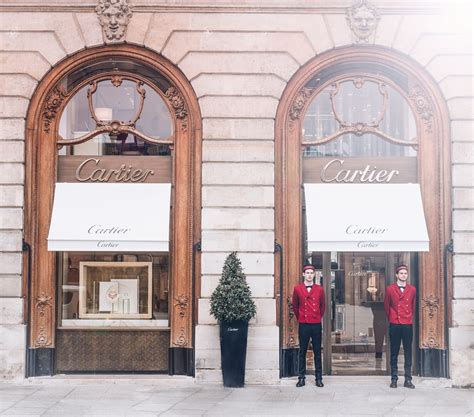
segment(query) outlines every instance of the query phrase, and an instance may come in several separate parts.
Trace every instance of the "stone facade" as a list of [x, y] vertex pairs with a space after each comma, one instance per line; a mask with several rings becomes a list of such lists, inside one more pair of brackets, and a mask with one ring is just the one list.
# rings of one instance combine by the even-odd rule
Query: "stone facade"
[[[212, 7], [205, 1], [188, 2], [137, 0], [133, 2], [133, 14], [126, 32], [126, 41], [157, 51], [177, 66], [190, 81], [198, 97], [203, 120], [202, 213], [202, 274], [195, 348], [196, 377], [201, 380], [220, 381], [218, 338], [218, 329], [209, 313], [209, 297], [216, 284], [226, 254], [234, 249], [239, 253], [257, 304], [257, 316], [250, 329], [247, 380], [259, 383], [276, 382], [279, 376], [278, 343], [274, 281], [274, 124], [278, 103], [285, 87], [296, 71], [312, 58], [330, 49], [354, 44], [355, 40], [346, 20], [346, 10], [352, 4], [347, 0], [310, 2], [303, 0], [274, 2], [267, 0], [240, 2], [216, 1]], [[0, 262], [0, 371], [5, 378], [24, 376], [25, 340], [22, 283], [22, 251], [25, 120], [30, 99], [39, 81], [61, 59], [82, 49], [106, 43], [93, 4], [72, 0], [61, 2], [8, 0], [1, 4], [0, 63]], [[451, 126], [452, 169], [453, 277], [452, 326], [450, 330], [450, 371], [454, 386], [473, 385], [474, 283], [474, 137], [472, 45], [470, 23], [462, 19], [464, 3], [457, 9], [432, 6], [430, 1], [416, 2], [379, 0], [374, 2], [379, 9], [380, 21], [368, 44], [382, 46], [408, 55], [427, 73], [436, 80], [448, 106]]]

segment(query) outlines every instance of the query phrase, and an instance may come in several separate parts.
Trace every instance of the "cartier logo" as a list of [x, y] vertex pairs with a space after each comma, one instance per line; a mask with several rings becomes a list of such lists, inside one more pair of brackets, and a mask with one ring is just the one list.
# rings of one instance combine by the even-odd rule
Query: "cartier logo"
[[343, 183], [352, 183], [358, 181], [362, 183], [387, 183], [391, 181], [393, 177], [401, 173], [397, 170], [393, 170], [389, 171], [384, 169], [377, 170], [376, 166], [367, 165], [361, 170], [341, 169], [335, 173], [331, 174], [329, 173], [329, 169], [335, 169], [342, 168], [345, 161], [341, 159], [333, 159], [324, 166], [321, 172], [321, 181], [328, 183], [332, 182]]
[[119, 169], [100, 168], [100, 164], [101, 160], [97, 158], [90, 158], [83, 161], [77, 168], [75, 172], [75, 177], [77, 181], [82, 182], [90, 181], [91, 182], [108, 182], [111, 178], [117, 182], [145, 182], [148, 176], [154, 175], [154, 171], [149, 169], [143, 169], [135, 168], [131, 165], [122, 164]]

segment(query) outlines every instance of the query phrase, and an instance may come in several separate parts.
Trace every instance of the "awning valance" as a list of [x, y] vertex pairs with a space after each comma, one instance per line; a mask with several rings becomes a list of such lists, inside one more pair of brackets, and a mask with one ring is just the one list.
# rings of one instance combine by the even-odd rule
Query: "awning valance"
[[394, 252], [429, 251], [429, 240], [425, 220], [419, 184], [304, 184], [305, 197], [308, 251], [347, 251]]
[[131, 251], [168, 251], [169, 243], [170, 196], [171, 190], [171, 184], [127, 184], [57, 183], [55, 191], [54, 202], [48, 240], [48, 251], [112, 251], [116, 252]]

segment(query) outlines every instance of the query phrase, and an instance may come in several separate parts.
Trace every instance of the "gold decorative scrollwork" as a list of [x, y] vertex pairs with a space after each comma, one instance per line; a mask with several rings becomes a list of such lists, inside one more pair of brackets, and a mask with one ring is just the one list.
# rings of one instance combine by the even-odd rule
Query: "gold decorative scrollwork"
[[55, 86], [48, 96], [45, 103], [42, 114], [43, 118], [43, 127], [44, 131], [48, 133], [50, 131], [50, 127], [57, 115], [57, 113], [63, 102], [67, 97], [68, 95], [63, 86]]
[[423, 308], [428, 309], [428, 314], [431, 320], [434, 316], [436, 311], [438, 310], [439, 306], [439, 301], [440, 303], [439, 297], [436, 296], [431, 294], [431, 295], [422, 299], [423, 304]]
[[288, 317], [288, 333], [287, 346], [292, 347], [296, 346], [295, 332], [294, 321], [294, 314], [292, 306], [292, 299], [291, 297], [287, 297]]
[[35, 304], [39, 319], [38, 322], [39, 323], [37, 336], [35, 340], [35, 347], [46, 347], [51, 345], [52, 341], [48, 332], [49, 326], [48, 320], [51, 316], [52, 312], [52, 297], [47, 295], [43, 292], [35, 299], [36, 303]]
[[294, 121], [298, 119], [308, 100], [312, 95], [315, 89], [305, 87], [298, 93], [289, 110], [289, 115], [291, 120]]
[[169, 101], [175, 113], [176, 117], [182, 121], [182, 126], [185, 130], [187, 126], [187, 111], [185, 106], [185, 102], [176, 87], [170, 87], [165, 93], [165, 95]]

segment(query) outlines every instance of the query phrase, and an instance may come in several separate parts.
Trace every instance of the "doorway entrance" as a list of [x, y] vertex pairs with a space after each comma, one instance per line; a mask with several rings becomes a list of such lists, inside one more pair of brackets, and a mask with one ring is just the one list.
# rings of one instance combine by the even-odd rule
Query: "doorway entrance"
[[[411, 284], [417, 286], [417, 254], [396, 252], [312, 252], [310, 262], [317, 267], [316, 282], [324, 287], [327, 307], [323, 322], [323, 365], [324, 373], [330, 375], [385, 375], [389, 373], [389, 355], [388, 326], [383, 303], [386, 289], [392, 282], [396, 265], [403, 263], [409, 265], [410, 276], [409, 280]], [[399, 354], [399, 369], [403, 369], [403, 349]], [[411, 351], [416, 352], [416, 345]], [[414, 357], [412, 363], [417, 364]], [[414, 331], [417, 335], [416, 324]]]

